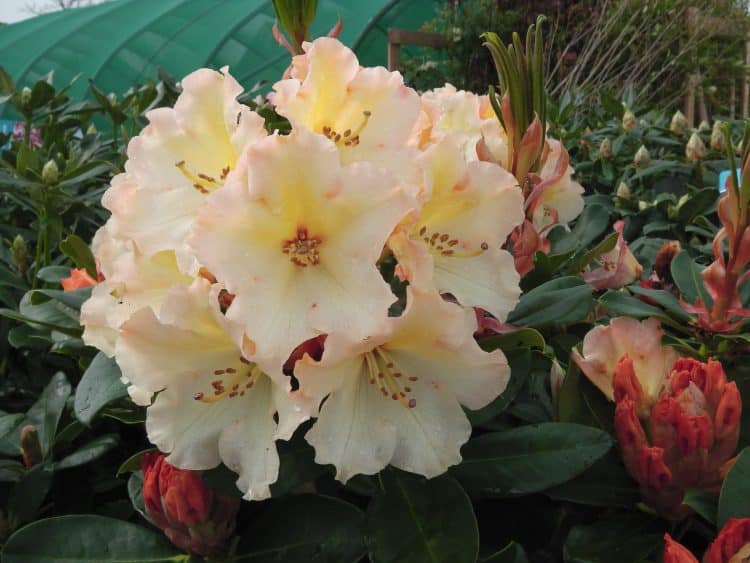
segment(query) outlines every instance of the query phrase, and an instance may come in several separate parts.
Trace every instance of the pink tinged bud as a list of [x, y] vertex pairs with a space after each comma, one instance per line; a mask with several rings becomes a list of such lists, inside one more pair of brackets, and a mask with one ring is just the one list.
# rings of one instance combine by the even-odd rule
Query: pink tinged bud
[[693, 162], [699, 161], [706, 157], [708, 151], [703, 141], [697, 133], [693, 133], [690, 138], [686, 146], [685, 153], [688, 161]]
[[514, 156], [514, 168], [513, 172], [518, 180], [523, 183], [540, 155], [544, 146], [544, 140], [542, 136], [542, 127], [539, 120], [536, 116], [523, 135], [518, 151]]
[[584, 280], [598, 290], [612, 288], [619, 288], [639, 280], [643, 271], [642, 267], [630, 250], [622, 234], [624, 224], [621, 220], [614, 224], [614, 229], [618, 234], [618, 239], [614, 249], [600, 256], [597, 260], [601, 266], [593, 270], [584, 272], [582, 276]]
[[164, 455], [158, 452], [148, 452], [142, 456], [141, 461], [143, 473], [143, 495], [146, 512], [154, 524], [163, 530], [166, 536], [179, 548], [204, 556], [216, 553], [227, 538], [232, 534], [239, 505], [239, 499], [218, 494], [204, 484], [199, 472], [179, 469], [169, 464]]
[[698, 563], [698, 561], [689, 550], [679, 543], [672, 539], [668, 533], [664, 535], [665, 544], [663, 556], [663, 563]]
[[703, 559], [703, 563], [742, 563], [750, 557], [750, 518], [734, 519], [729, 519], [705, 554]]

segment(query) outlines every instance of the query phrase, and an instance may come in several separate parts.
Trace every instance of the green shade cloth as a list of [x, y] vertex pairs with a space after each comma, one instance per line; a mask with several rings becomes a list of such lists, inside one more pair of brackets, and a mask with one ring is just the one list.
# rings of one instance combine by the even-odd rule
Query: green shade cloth
[[[87, 79], [92, 79], [103, 92], [123, 93], [134, 84], [156, 77], [156, 69], [160, 66], [179, 79], [199, 67], [219, 68], [228, 64], [232, 73], [247, 89], [262, 81], [271, 84], [279, 78], [289, 62], [289, 55], [272, 37], [271, 30], [275, 17], [271, 0], [115, 0], [94, 6], [50, 13], [14, 24], [0, 27], [0, 63], [19, 86], [30, 85], [53, 69], [55, 86], [68, 84], [77, 75], [82, 75], [70, 92], [74, 98], [87, 95]], [[385, 65], [387, 54], [387, 28], [417, 29], [435, 15], [439, 0], [319, 0], [317, 15], [312, 27], [312, 37], [325, 34], [341, 15], [344, 25], [340, 40], [354, 48], [363, 66]], [[6, 108], [0, 111], [0, 116], [9, 112]]]

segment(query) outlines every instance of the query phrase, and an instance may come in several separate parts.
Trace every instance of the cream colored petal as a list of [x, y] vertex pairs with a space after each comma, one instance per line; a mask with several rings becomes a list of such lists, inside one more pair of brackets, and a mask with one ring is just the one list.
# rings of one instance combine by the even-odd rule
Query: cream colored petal
[[270, 379], [264, 377], [258, 380], [256, 387], [242, 406], [248, 414], [243, 418], [234, 420], [221, 431], [218, 443], [220, 457], [227, 467], [238, 474], [237, 487], [244, 493], [243, 498], [247, 500], [262, 500], [271, 496], [270, 487], [278, 478], [279, 458], [275, 444], [276, 424], [273, 419], [274, 407], [272, 396], [274, 389]]
[[462, 404], [474, 410], [483, 407], [504, 391], [510, 376], [508, 364], [503, 354], [499, 351], [489, 353], [482, 351], [472, 336], [478, 327], [473, 310], [467, 310], [445, 300], [435, 293], [426, 293], [407, 288], [407, 307], [402, 316], [394, 319], [393, 333], [382, 347], [392, 354], [404, 373], [427, 381], [439, 388], [444, 388]]
[[[343, 483], [358, 474], [374, 474], [384, 468], [392, 458], [398, 442], [398, 429], [389, 418], [384, 407], [389, 405], [390, 398], [384, 399], [368, 381], [367, 371], [361, 357], [357, 358], [324, 368], [330, 378], [344, 382], [324, 403], [315, 425], [306, 433], [306, 440], [316, 449], [315, 461], [320, 464], [333, 464], [336, 468], [336, 478]], [[309, 377], [315, 377], [315, 372], [310, 370]]]
[[520, 277], [515, 269], [513, 257], [507, 251], [497, 248], [491, 248], [474, 257], [462, 258], [437, 255], [434, 259], [434, 284], [441, 293], [450, 293], [465, 307], [479, 307], [489, 312], [499, 320], [504, 321], [510, 311], [515, 308], [521, 293], [519, 285]]
[[274, 84], [274, 103], [278, 112], [298, 124], [319, 132], [336, 117], [336, 112], [344, 106], [347, 85], [359, 70], [359, 64], [353, 52], [335, 39], [323, 37], [309, 43], [305, 46], [307, 63], [305, 67], [305, 75], [302, 82], [294, 78]]

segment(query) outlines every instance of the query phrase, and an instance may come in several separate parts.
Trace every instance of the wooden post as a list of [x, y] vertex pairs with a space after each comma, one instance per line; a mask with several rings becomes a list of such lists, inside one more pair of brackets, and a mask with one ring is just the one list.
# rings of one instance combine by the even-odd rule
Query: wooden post
[[388, 70], [393, 71], [398, 70], [400, 59], [400, 49], [401, 45], [412, 45], [428, 47], [436, 49], [444, 48], [448, 45], [448, 41], [442, 34], [434, 32], [424, 32], [391, 28], [388, 31]]
[[[750, 103], [750, 75], [746, 70], [743, 86], [742, 116], [743, 120], [748, 118], [748, 111]], [[750, 37], [746, 41], [746, 46], [745, 61], [746, 69], [748, 64], [750, 64]]]
[[698, 82], [698, 76], [695, 72], [689, 75], [687, 83], [687, 95], [685, 100], [684, 111], [689, 128], [695, 127], [695, 106], [696, 90]]
[[730, 84], [730, 99], [729, 103], [730, 107], [730, 120], [734, 120], [736, 112], [736, 81], [732, 80]]

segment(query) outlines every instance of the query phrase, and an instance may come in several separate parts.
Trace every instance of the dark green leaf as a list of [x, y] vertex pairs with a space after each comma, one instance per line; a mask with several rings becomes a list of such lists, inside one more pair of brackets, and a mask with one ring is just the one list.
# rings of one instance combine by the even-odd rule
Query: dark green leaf
[[120, 379], [122, 374], [114, 359], [107, 357], [103, 352], [99, 352], [85, 372], [76, 390], [74, 406], [76, 416], [82, 423], [89, 425], [99, 411], [110, 402], [127, 396], [127, 389]]
[[683, 503], [691, 508], [698, 514], [715, 526], [717, 519], [717, 508], [718, 498], [717, 494], [694, 489], [690, 489], [686, 491], [683, 499]]
[[150, 520], [146, 513], [143, 496], [143, 478], [142, 471], [138, 470], [133, 472], [129, 477], [127, 486], [128, 492], [128, 496], [134, 509], [144, 517], [145, 519]]
[[116, 478], [125, 473], [131, 473], [139, 471], [141, 468], [141, 457], [146, 453], [156, 451], [156, 448], [147, 448], [149, 449], [142, 450], [128, 457], [120, 466], [117, 471]]
[[545, 494], [554, 499], [594, 506], [609, 507], [620, 507], [629, 508], [635, 506], [639, 499], [639, 494], [636, 484], [627, 473], [620, 458], [619, 452], [611, 449], [607, 454], [574, 479], [545, 491]]
[[618, 241], [619, 233], [617, 232], [611, 233], [593, 248], [587, 251], [580, 256], [576, 258], [566, 270], [567, 274], [579, 274], [583, 269], [600, 256], [614, 249]]
[[586, 318], [594, 303], [592, 296], [592, 288], [578, 277], [569, 276], [552, 280], [539, 286], [522, 296], [516, 307], [508, 317], [508, 323], [539, 328], [544, 326], [564, 324], [579, 321]]
[[530, 328], [524, 328], [512, 332], [497, 334], [479, 340], [479, 344], [482, 349], [486, 351], [491, 351], [499, 349], [504, 352], [524, 348], [536, 348], [543, 349], [545, 345], [545, 341], [542, 335], [537, 330]]
[[452, 478], [444, 476], [429, 480], [408, 473], [389, 470], [382, 473], [384, 492], [373, 500], [368, 511], [367, 524], [368, 545], [370, 558], [373, 563], [474, 563], [477, 559], [479, 539], [477, 526], [471, 503], [466, 494]]
[[462, 449], [463, 462], [451, 471], [469, 491], [491, 496], [506, 496], [527, 494], [544, 490], [567, 481], [586, 470], [609, 450], [614, 442], [607, 433], [597, 429], [576, 424], [552, 423], [524, 426], [506, 431], [485, 434], [469, 441]]
[[610, 433], [614, 432], [613, 422], [614, 412], [614, 407], [599, 389], [594, 386], [581, 372], [576, 363], [571, 362], [559, 393], [558, 406], [558, 417], [561, 422], [566, 422], [582, 424], [599, 428]]
[[605, 208], [598, 204], [592, 204], [587, 206], [578, 218], [575, 225], [572, 230], [561, 238], [552, 243], [552, 254], [558, 254], [587, 247], [610, 226], [609, 214]]
[[[39, 464], [28, 470], [12, 489], [9, 496], [7, 508], [15, 525], [22, 524], [34, 519], [46, 496], [52, 482], [53, 472], [51, 468], [44, 464]], [[6, 554], [3, 550], [3, 562]]]
[[653, 552], [661, 547], [664, 532], [653, 519], [641, 514], [623, 514], [601, 519], [590, 525], [579, 525], [572, 528], [563, 547], [563, 556], [566, 563], [642, 563]]
[[86, 464], [99, 458], [115, 447], [119, 444], [119, 436], [116, 434], [107, 434], [98, 437], [80, 447], [78, 450], [65, 457], [59, 462], [55, 464], [55, 469], [60, 470], [78, 466]]
[[720, 194], [715, 187], [710, 187], [701, 190], [695, 193], [679, 206], [678, 211], [677, 218], [680, 223], [686, 224], [690, 222], [694, 217], [708, 213], [711, 208], [717, 201]]
[[47, 266], [42, 268], [37, 272], [37, 276], [39, 279], [48, 283], [59, 284], [61, 279], [69, 277], [71, 268], [63, 266]]
[[729, 518], [750, 518], [750, 448], [744, 448], [738, 456], [724, 480], [720, 493], [718, 507], [718, 528], [723, 527]]
[[58, 372], [51, 379], [38, 399], [27, 412], [24, 424], [33, 424], [38, 432], [39, 441], [44, 455], [48, 452], [56, 434], [58, 424], [68, 398], [71, 392], [71, 387], [64, 373]]
[[68, 515], [37, 521], [17, 531], [4, 545], [2, 563], [90, 563], [187, 562], [189, 556], [180, 553], [161, 533], [123, 521], [94, 515]]
[[704, 286], [701, 275], [702, 267], [695, 263], [685, 249], [675, 256], [671, 263], [671, 274], [685, 301], [693, 305], [699, 297], [708, 305], [713, 303]]
[[26, 471], [24, 465], [17, 460], [3, 459], [0, 462], [0, 482], [16, 482], [20, 480]]
[[71, 259], [77, 268], [83, 268], [95, 279], [97, 279], [97, 273], [95, 261], [92, 253], [88, 245], [78, 236], [71, 234], [68, 237], [60, 242], [60, 249], [67, 257]]
[[661, 309], [627, 293], [621, 290], [609, 290], [599, 298], [599, 304], [615, 316], [625, 316], [640, 319], [655, 317], [673, 326], [677, 323]]
[[303, 494], [288, 496], [263, 502], [255, 514], [241, 540], [234, 561], [301, 563], [318, 563], [329, 562], [352, 563], [359, 561], [365, 552], [363, 533], [364, 516], [358, 508], [338, 499], [320, 495]]

